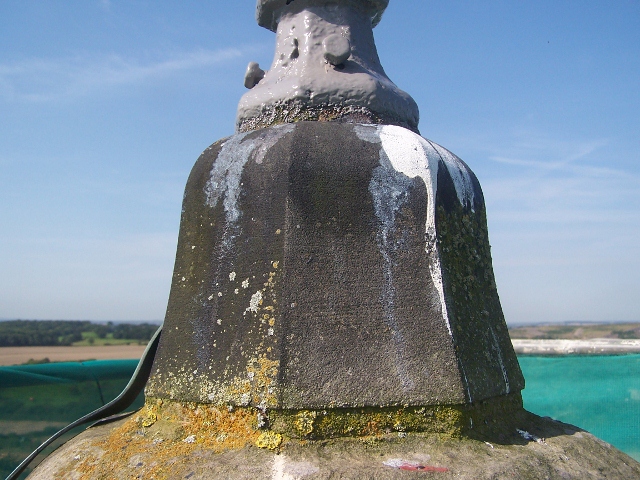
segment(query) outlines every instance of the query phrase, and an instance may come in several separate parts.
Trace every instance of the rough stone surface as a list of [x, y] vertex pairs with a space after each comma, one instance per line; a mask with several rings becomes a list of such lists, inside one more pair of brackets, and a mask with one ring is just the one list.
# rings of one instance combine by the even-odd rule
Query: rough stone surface
[[53, 478], [127, 480], [132, 478], [175, 479], [310, 479], [409, 479], [413, 478], [470, 479], [476, 480], [513, 478], [522, 479], [625, 479], [640, 478], [640, 464], [625, 454], [578, 428], [521, 411], [502, 422], [489, 421], [466, 435], [455, 437], [444, 435], [412, 433], [315, 440], [281, 440], [272, 444], [263, 443], [263, 449], [250, 442], [241, 447], [228, 449], [207, 447], [202, 437], [189, 433], [190, 424], [173, 436], [142, 426], [143, 419], [138, 419], [138, 428], [127, 428], [136, 418], [128, 419], [89, 429], [60, 448], [39, 465], [30, 476], [31, 480], [49, 480]]
[[[371, 18], [382, 12], [388, 0], [344, 0], [332, 2], [314, 0], [276, 1], [258, 1], [258, 18], [260, 24], [277, 32], [275, 54], [272, 66], [262, 79], [239, 101], [236, 124], [239, 132], [290, 121], [303, 120], [307, 110], [321, 107], [340, 112], [339, 118], [349, 118], [349, 109], [363, 109], [372, 112], [371, 118], [380, 117], [384, 123], [401, 125], [417, 131], [419, 116], [417, 104], [407, 93], [399, 89], [386, 75], [380, 63], [373, 37]], [[324, 41], [331, 36], [343, 38], [350, 46], [350, 52], [343, 52], [335, 58], [335, 65], [325, 58]], [[291, 119], [291, 111], [300, 111], [301, 117]]]
[[186, 188], [176, 263], [164, 330], [147, 391], [148, 396], [182, 401], [284, 409], [413, 405], [462, 404], [519, 391], [525, 385], [506, 328], [493, 277], [482, 194], [474, 175], [462, 161], [441, 147], [401, 127], [314, 122], [301, 122], [236, 135], [211, 145], [196, 162]]

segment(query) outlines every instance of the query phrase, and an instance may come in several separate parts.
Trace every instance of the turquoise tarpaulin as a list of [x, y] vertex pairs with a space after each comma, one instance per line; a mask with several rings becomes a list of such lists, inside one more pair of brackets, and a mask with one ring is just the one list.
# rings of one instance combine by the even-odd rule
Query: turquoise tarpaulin
[[[618, 356], [559, 356], [555, 357], [521, 356], [519, 360], [526, 380], [526, 387], [523, 392], [524, 408], [542, 416], [547, 416], [585, 429], [640, 461], [640, 355], [622, 355]], [[101, 406], [119, 394], [128, 382], [139, 360], [108, 360], [0, 367], [0, 424], [4, 426], [4, 431], [0, 431], [0, 477], [4, 477], [41, 442], [62, 426]], [[142, 394], [130, 409], [138, 408], [143, 402]]]

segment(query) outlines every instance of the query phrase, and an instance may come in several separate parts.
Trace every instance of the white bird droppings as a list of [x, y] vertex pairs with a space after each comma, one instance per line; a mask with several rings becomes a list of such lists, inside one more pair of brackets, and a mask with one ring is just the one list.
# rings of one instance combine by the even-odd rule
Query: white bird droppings
[[[267, 152], [286, 134], [295, 128], [295, 124], [286, 124], [263, 129], [257, 134], [250, 132], [242, 133], [234, 135], [225, 140], [211, 169], [210, 177], [205, 186], [206, 204], [212, 208], [216, 207], [218, 203], [222, 198], [227, 224], [236, 224], [242, 213], [238, 207], [238, 200], [242, 184], [241, 179], [243, 169], [252, 156], [258, 163], [262, 163]], [[232, 230], [225, 233], [222, 243], [224, 248], [230, 248], [235, 235]], [[250, 133], [253, 138], [244, 140]]]
[[355, 125], [355, 131], [357, 136], [364, 141], [381, 144], [380, 157], [381, 166], [390, 165], [395, 171], [403, 174], [410, 178], [420, 177], [424, 181], [427, 191], [427, 218], [425, 227], [426, 239], [426, 251], [430, 258], [429, 266], [431, 278], [439, 296], [442, 312], [449, 334], [452, 335], [447, 309], [445, 302], [440, 259], [436, 247], [435, 212], [435, 199], [437, 191], [438, 164], [442, 163], [447, 169], [455, 185], [457, 196], [463, 205], [473, 205], [473, 186], [470, 172], [464, 163], [457, 157], [443, 148], [402, 127], [386, 125]]
[[250, 311], [250, 312], [257, 313], [259, 306], [262, 302], [262, 292], [259, 290], [251, 296], [249, 307], [245, 310], [245, 314]]

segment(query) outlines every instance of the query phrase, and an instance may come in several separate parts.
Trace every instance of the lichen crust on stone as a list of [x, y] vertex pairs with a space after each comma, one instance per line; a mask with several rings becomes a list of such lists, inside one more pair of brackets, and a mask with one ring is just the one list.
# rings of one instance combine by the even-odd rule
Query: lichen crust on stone
[[292, 410], [272, 410], [249, 407], [226, 406], [148, 398], [143, 408], [100, 440], [95, 442], [67, 468], [80, 473], [87, 478], [102, 478], [105, 466], [129, 463], [152, 450], [155, 462], [145, 465], [145, 474], [152, 478], [170, 478], [171, 459], [190, 457], [204, 451], [218, 453], [244, 449], [252, 445], [268, 450], [276, 451], [289, 443], [345, 437], [352, 437], [366, 443], [389, 434], [395, 434], [399, 440], [411, 434], [436, 434], [446, 438], [460, 438], [473, 431], [474, 425], [486, 428], [501, 428], [500, 419], [507, 421], [522, 413], [522, 399], [518, 393], [481, 402], [475, 405], [452, 405], [413, 407], [376, 407], [356, 409]]

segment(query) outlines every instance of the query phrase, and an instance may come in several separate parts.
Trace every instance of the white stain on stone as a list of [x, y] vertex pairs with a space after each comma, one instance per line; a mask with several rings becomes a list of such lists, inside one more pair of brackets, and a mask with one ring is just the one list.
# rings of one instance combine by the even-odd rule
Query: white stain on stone
[[[210, 177], [205, 186], [206, 204], [212, 208], [216, 207], [222, 198], [227, 224], [235, 225], [242, 213], [238, 207], [238, 200], [242, 186], [241, 179], [243, 169], [249, 160], [253, 157], [257, 163], [262, 163], [267, 152], [286, 134], [295, 128], [295, 124], [287, 124], [263, 129], [257, 134], [253, 132], [242, 133], [231, 136], [224, 142], [212, 167]], [[226, 228], [222, 243], [225, 248], [230, 248], [233, 240], [237, 234], [232, 231], [233, 229]], [[251, 134], [251, 139], [245, 138]]]
[[496, 335], [492, 327], [490, 327], [490, 331], [493, 339], [494, 346], [497, 352], [497, 358], [500, 366], [504, 381], [505, 385], [505, 393], [508, 394], [510, 393], [510, 386], [507, 371], [503, 361], [503, 355]]
[[537, 443], [546, 445], [544, 438], [539, 437], [527, 431], [519, 429], [516, 429], [517, 433], [525, 439], [528, 440], [537, 442]]
[[274, 455], [274, 461], [272, 467], [271, 480], [298, 480], [307, 476], [315, 474], [319, 471], [318, 467], [308, 462], [297, 462], [289, 460], [284, 454]]
[[369, 188], [373, 200], [375, 213], [382, 227], [378, 230], [376, 240], [384, 261], [384, 283], [382, 291], [382, 301], [385, 317], [385, 321], [391, 332], [395, 348], [396, 368], [404, 390], [408, 390], [414, 387], [414, 382], [407, 373], [405, 366], [405, 342], [395, 315], [395, 298], [396, 294], [393, 277], [394, 252], [397, 248], [397, 243], [393, 237], [396, 223], [396, 214], [402, 207], [406, 203], [411, 182], [410, 178], [396, 171], [387, 160], [381, 157], [381, 165], [373, 170]]
[[236, 277], [236, 273], [237, 272], [233, 271], [229, 273], [229, 279], [230, 281], [234, 281]]
[[439, 145], [429, 141], [428, 142], [438, 154], [442, 160], [454, 184], [459, 201], [465, 207], [468, 202], [472, 211], [474, 211], [474, 202], [475, 198], [474, 189], [472, 178], [469, 170], [465, 163], [457, 156]]
[[250, 300], [249, 307], [244, 311], [245, 316], [247, 312], [250, 312], [257, 313], [259, 307], [262, 302], [263, 296], [262, 298], [262, 293], [259, 289], [257, 292], [253, 294]]
[[382, 461], [383, 465], [394, 468], [404, 468], [411, 467], [416, 468], [420, 466], [419, 462], [408, 461], [401, 458], [393, 458]]
[[237, 207], [237, 201], [240, 191], [240, 182], [242, 170], [256, 146], [253, 141], [242, 142], [249, 133], [243, 133], [232, 136], [224, 142], [215, 162], [213, 163], [209, 181], [205, 184], [205, 193], [207, 197], [207, 205], [214, 208], [222, 198], [227, 222], [236, 222], [240, 216], [240, 212]]
[[[463, 363], [460, 360], [459, 363], [460, 368], [464, 381], [469, 402], [472, 402], [472, 396], [470, 390], [470, 386]], [[471, 425], [473, 428], [473, 421], [471, 418]]]
[[276, 126], [270, 128], [275, 129], [279, 132], [275, 135], [264, 135], [255, 152], [255, 162], [258, 164], [262, 164], [266, 154], [277, 142], [283, 135], [290, 132], [294, 130], [296, 124], [284, 124]]
[[390, 163], [394, 170], [411, 178], [419, 177], [424, 181], [427, 191], [426, 247], [426, 251], [430, 258], [429, 267], [433, 283], [438, 293], [443, 317], [449, 334], [452, 335], [444, 294], [440, 261], [436, 246], [435, 213], [435, 199], [437, 187], [438, 164], [442, 159], [429, 142], [418, 135], [404, 128], [396, 126], [365, 126], [355, 125], [355, 132], [360, 139], [373, 143], [381, 143], [381, 164]]
[[[456, 156], [442, 147], [425, 139], [403, 127], [386, 125], [356, 125], [354, 129], [357, 136], [364, 141], [381, 144], [380, 157], [380, 164], [383, 169], [388, 164], [397, 172], [412, 178], [421, 177], [427, 190], [427, 216], [425, 228], [426, 242], [425, 250], [429, 258], [429, 269], [431, 278], [439, 297], [442, 315], [449, 335], [453, 336], [445, 300], [440, 257], [438, 253], [435, 220], [435, 203], [437, 188], [438, 168], [441, 163], [445, 166], [454, 185], [458, 199], [463, 206], [473, 208], [474, 192], [471, 174], [467, 166]], [[404, 188], [397, 180], [386, 184], [372, 187], [378, 173], [374, 172], [372, 182], [369, 189], [373, 197], [377, 215], [382, 224], [381, 236], [383, 240], [388, 234], [389, 226], [395, 224], [395, 213], [402, 205], [403, 193], [397, 190]], [[460, 365], [469, 400], [472, 401], [469, 384], [463, 366]], [[387, 264], [388, 246], [383, 243], [379, 247]], [[379, 201], [388, 203], [383, 209], [376, 206]], [[380, 195], [381, 188], [387, 190], [383, 199]], [[393, 291], [393, 285], [384, 287]]]

